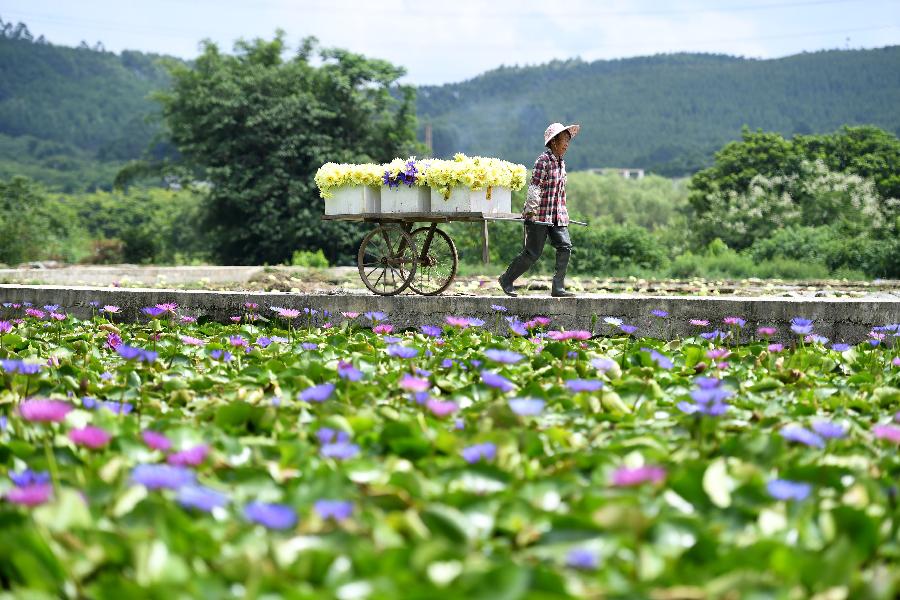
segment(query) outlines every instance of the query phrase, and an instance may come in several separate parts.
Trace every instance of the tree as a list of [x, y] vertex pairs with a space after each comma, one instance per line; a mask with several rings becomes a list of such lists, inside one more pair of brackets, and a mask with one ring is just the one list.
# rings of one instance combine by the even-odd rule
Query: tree
[[279, 31], [273, 40], [237, 41], [234, 55], [222, 54], [214, 43], [205, 41], [203, 52], [192, 66], [174, 63], [170, 67], [172, 90], [158, 94], [171, 138], [183, 157], [183, 166], [199, 170], [211, 185], [205, 220], [214, 240], [214, 253], [219, 261], [238, 264], [273, 263], [289, 260], [294, 251], [322, 249], [331, 263], [352, 261], [361, 235], [358, 225], [321, 221], [322, 205], [312, 177], [319, 166], [326, 162], [382, 162], [416, 151], [413, 89], [396, 83], [405, 71], [388, 63], [337, 49], [320, 49], [321, 66], [310, 64], [316, 45], [315, 38], [305, 38], [299, 51], [286, 61], [283, 33]]

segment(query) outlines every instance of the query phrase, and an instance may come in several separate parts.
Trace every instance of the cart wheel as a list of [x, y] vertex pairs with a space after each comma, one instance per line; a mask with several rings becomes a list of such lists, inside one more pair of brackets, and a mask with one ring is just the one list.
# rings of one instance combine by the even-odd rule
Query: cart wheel
[[398, 294], [410, 285], [416, 270], [417, 247], [409, 233], [398, 225], [380, 225], [364, 237], [358, 253], [358, 266], [360, 277], [367, 288], [376, 294], [386, 296]]
[[437, 295], [444, 291], [453, 283], [458, 268], [458, 254], [454, 243], [449, 235], [434, 226], [418, 228], [412, 232], [412, 236], [418, 249], [417, 269], [410, 285], [411, 289], [422, 295]]

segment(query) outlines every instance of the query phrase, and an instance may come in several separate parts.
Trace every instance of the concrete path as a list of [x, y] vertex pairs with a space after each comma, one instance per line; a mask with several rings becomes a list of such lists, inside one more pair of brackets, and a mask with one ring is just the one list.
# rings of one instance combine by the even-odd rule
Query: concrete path
[[[133, 321], [146, 319], [140, 308], [164, 302], [176, 302], [183, 313], [226, 323], [232, 315], [242, 314], [244, 302], [258, 303], [262, 316], [274, 316], [270, 307], [328, 310], [336, 322], [342, 321], [341, 311], [365, 312], [383, 311], [390, 322], [401, 328], [443, 323], [447, 315], [479, 317], [491, 328], [497, 322], [498, 312], [493, 306], [503, 305], [507, 310], [503, 315], [517, 315], [523, 319], [538, 315], [551, 316], [555, 328], [590, 329], [599, 334], [613, 334], [613, 328], [603, 322], [603, 317], [616, 317], [639, 328], [635, 335], [672, 339], [715, 328], [726, 329], [721, 320], [729, 315], [746, 319], [745, 333], [753, 333], [758, 326], [778, 327], [777, 340], [788, 341], [794, 337], [789, 328], [791, 318], [798, 316], [815, 320], [815, 332], [835, 342], [855, 343], [866, 339], [871, 327], [900, 322], [900, 299], [664, 296], [626, 294], [588, 295], [564, 299], [541, 296], [511, 298], [460, 296], [427, 297], [407, 295], [390, 297], [356, 294], [328, 295], [309, 295], [274, 292], [235, 292], [125, 288], [0, 285], [0, 302], [11, 303], [31, 302], [36, 306], [58, 304], [66, 311], [78, 317], [90, 316], [93, 302], [116, 305], [123, 309], [117, 320]], [[689, 325], [690, 319], [707, 319], [712, 324], [707, 329]], [[651, 316], [653, 308], [669, 312], [667, 319]], [[0, 308], [0, 319], [11, 316], [10, 309]]]

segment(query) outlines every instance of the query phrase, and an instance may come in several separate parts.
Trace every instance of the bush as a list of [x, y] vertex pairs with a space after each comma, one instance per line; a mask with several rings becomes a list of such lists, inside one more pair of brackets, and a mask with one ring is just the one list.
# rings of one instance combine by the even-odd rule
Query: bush
[[599, 275], [611, 273], [630, 266], [646, 269], [654, 269], [663, 266], [667, 260], [666, 252], [652, 235], [643, 227], [631, 225], [612, 225], [614, 226], [588, 228], [574, 227], [570, 229], [575, 255], [572, 264], [573, 271], [580, 274]]
[[291, 266], [299, 267], [322, 268], [328, 268], [330, 265], [322, 250], [320, 249], [315, 252], [300, 250], [294, 251], [291, 262]]

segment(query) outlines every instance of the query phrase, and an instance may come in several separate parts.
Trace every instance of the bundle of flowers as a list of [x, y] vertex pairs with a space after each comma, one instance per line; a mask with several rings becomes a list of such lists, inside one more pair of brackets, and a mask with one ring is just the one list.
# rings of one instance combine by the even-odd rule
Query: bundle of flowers
[[369, 163], [362, 164], [332, 163], [326, 163], [317, 170], [314, 180], [320, 191], [320, 196], [327, 199], [333, 197], [333, 190], [342, 186], [381, 186], [385, 166]]
[[488, 198], [492, 187], [507, 187], [517, 191], [524, 186], [528, 172], [524, 166], [499, 159], [482, 157], [469, 157], [458, 152], [452, 160], [433, 160], [423, 174], [425, 183], [440, 192], [445, 199], [450, 197], [453, 188], [460, 186], [475, 190], [488, 189]]
[[425, 186], [424, 171], [429, 167], [429, 162], [424, 163], [417, 161], [414, 156], [406, 160], [398, 158], [383, 166], [384, 170], [382, 177], [382, 183], [390, 188], [398, 188], [402, 183], [412, 188], [414, 185]]

